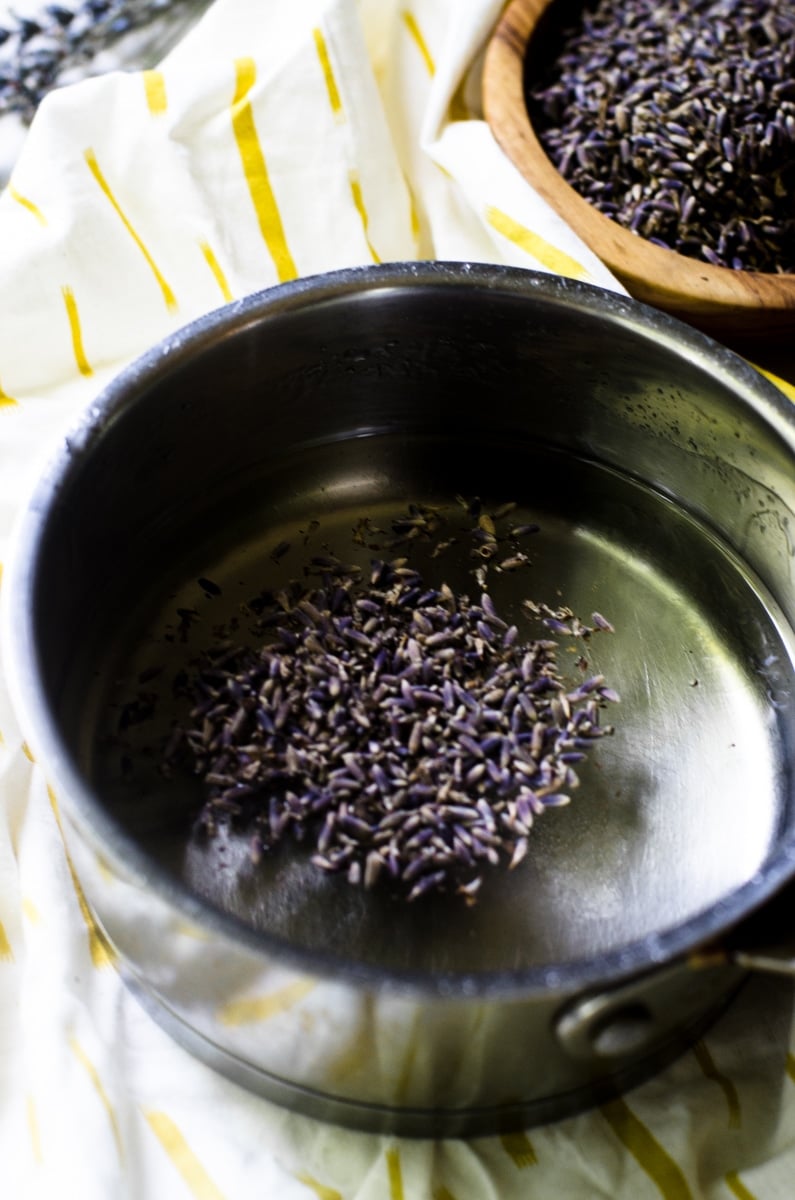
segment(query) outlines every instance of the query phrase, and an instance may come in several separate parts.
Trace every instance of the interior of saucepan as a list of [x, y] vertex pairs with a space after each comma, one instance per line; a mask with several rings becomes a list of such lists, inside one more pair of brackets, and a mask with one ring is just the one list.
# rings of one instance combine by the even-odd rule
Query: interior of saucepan
[[[122, 377], [57, 469], [33, 569], [33, 618], [43, 694], [70, 757], [86, 783], [85, 812], [99, 802], [166, 874], [249, 926], [335, 957], [387, 967], [477, 972], [567, 962], [618, 948], [701, 914], [754, 877], [792, 832], [792, 586], [795, 486], [789, 421], [772, 390], [738, 360], [675, 324], [608, 293], [518, 272], [449, 270], [362, 272], [266, 295], [206, 321]], [[598, 610], [616, 630], [560, 652], [574, 678], [580, 656], [622, 696], [609, 713], [616, 732], [594, 745], [568, 807], [550, 810], [534, 823], [527, 858], [514, 870], [490, 869], [474, 906], [455, 894], [425, 896], [410, 904], [383, 885], [368, 890], [312, 866], [307, 850], [289, 843], [253, 864], [246, 832], [196, 836], [202, 786], [189, 774], [163, 777], [158, 749], [174, 717], [172, 682], [225, 622], [245, 640], [248, 599], [300, 575], [310, 556], [328, 552], [364, 566], [381, 554], [351, 537], [364, 516], [383, 529], [410, 504], [434, 505], [460, 524], [463, 498], [478, 496], [488, 512], [515, 501], [512, 520], [540, 526], [527, 545], [529, 567], [490, 576], [494, 604], [530, 638], [543, 634], [522, 609], [522, 599], [569, 607], [586, 622]], [[430, 584], [476, 593], [473, 561], [465, 539], [438, 557], [418, 542], [409, 553]]]

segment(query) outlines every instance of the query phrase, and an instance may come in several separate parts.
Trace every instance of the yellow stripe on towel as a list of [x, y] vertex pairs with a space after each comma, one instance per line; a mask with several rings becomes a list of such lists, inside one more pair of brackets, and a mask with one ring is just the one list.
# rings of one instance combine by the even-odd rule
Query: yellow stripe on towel
[[396, 1146], [386, 1150], [385, 1155], [389, 1188], [389, 1200], [406, 1200], [403, 1184], [401, 1160], [399, 1151]]
[[501, 1135], [500, 1140], [503, 1149], [517, 1168], [522, 1169], [537, 1164], [538, 1159], [531, 1141], [522, 1130]]
[[144, 1112], [144, 1117], [158, 1141], [196, 1200], [225, 1200], [223, 1195], [189, 1145], [181, 1131], [169, 1116], [161, 1111], [150, 1110]]
[[271, 993], [232, 1001], [222, 1007], [217, 1014], [223, 1025], [234, 1026], [268, 1020], [281, 1013], [288, 1010], [303, 999], [316, 985], [310, 980], [299, 980]]
[[321, 1183], [310, 1175], [306, 1174], [301, 1174], [296, 1177], [299, 1182], [314, 1191], [319, 1200], [343, 1200], [342, 1194], [337, 1190]]
[[795, 386], [754, 363], [750, 364], [761, 374], [774, 384], [790, 401], [795, 401]]
[[8, 194], [13, 200], [31, 214], [43, 226], [47, 226], [47, 220], [40, 208], [31, 200], [18, 192], [18, 190], [11, 183], [8, 188]]
[[4, 927], [0, 922], [0, 961], [13, 962], [14, 956], [12, 948]]
[[224, 273], [212, 248], [206, 240], [199, 243], [203, 255], [215, 279], [226, 302], [231, 302], [234, 298]]
[[359, 215], [362, 224], [366, 242], [372, 258], [375, 263], [380, 263], [381, 260], [370, 240], [368, 233], [369, 220], [367, 211], [365, 206], [360, 182], [355, 172], [351, 172], [349, 179], [352, 197], [355, 206]]
[[317, 55], [326, 85], [331, 110], [336, 120], [341, 121], [345, 119], [341, 98], [324, 36], [320, 28], [314, 28], [313, 34]]
[[435, 64], [425, 39], [413, 14], [405, 8], [401, 13], [401, 17], [406, 28], [420, 53], [430, 77], [435, 76]]
[[0, 408], [5, 407], [15, 407], [18, 405], [18, 401], [8, 394], [0, 386]]
[[729, 1078], [718, 1069], [704, 1041], [700, 1040], [693, 1047], [694, 1054], [705, 1077], [719, 1086], [723, 1092], [726, 1100], [728, 1111], [728, 1128], [737, 1130], [741, 1125], [741, 1111], [739, 1098], [736, 1088]]
[[728, 1172], [725, 1177], [725, 1182], [728, 1188], [738, 1200], [757, 1200], [754, 1195], [742, 1182], [739, 1178], [737, 1172]]
[[259, 141], [251, 105], [247, 98], [256, 80], [256, 64], [252, 58], [236, 59], [236, 85], [232, 108], [232, 126], [244, 173], [263, 239], [274, 262], [279, 280], [283, 282], [295, 278], [298, 272], [287, 244], [285, 232], [270, 180], [263, 151]]
[[79, 372], [85, 376], [93, 375], [93, 370], [85, 354], [80, 317], [75, 297], [71, 288], [65, 285], [61, 288], [69, 325], [74, 355]]
[[507, 214], [492, 205], [486, 208], [486, 220], [497, 232], [528, 254], [549, 271], [566, 277], [585, 280], [591, 277], [585, 267], [569, 255], [553, 246], [539, 235], [528, 229]]
[[74, 1034], [70, 1034], [68, 1041], [71, 1050], [86, 1072], [108, 1116], [117, 1150], [120, 1159], [123, 1159], [123, 1150], [119, 1128], [115, 1112], [96, 1068], [82, 1047]]
[[618, 1098], [602, 1106], [600, 1111], [617, 1137], [656, 1186], [665, 1200], [693, 1200], [693, 1196], [682, 1170], [651, 1132], [632, 1111], [623, 1099]]
[[114, 952], [105, 940], [95, 922], [73, 864], [66, 845], [57, 799], [52, 789], [49, 785], [47, 789], [51, 806], [61, 835], [66, 862], [81, 914], [87, 930], [90, 956], [94, 968], [104, 968], [112, 964], [115, 956]]
[[93, 150], [89, 148], [84, 151], [84, 158], [94, 178], [102, 192], [113, 208], [128, 233], [144, 257], [154, 276], [161, 290], [165, 302], [168, 309], [173, 310], [178, 307], [175, 295], [157, 265], [153, 257], [132, 225], [112, 191], [100, 167]]
[[168, 105], [165, 78], [161, 71], [153, 70], [144, 70], [142, 75], [147, 106], [150, 112], [156, 116], [163, 115], [167, 110]]

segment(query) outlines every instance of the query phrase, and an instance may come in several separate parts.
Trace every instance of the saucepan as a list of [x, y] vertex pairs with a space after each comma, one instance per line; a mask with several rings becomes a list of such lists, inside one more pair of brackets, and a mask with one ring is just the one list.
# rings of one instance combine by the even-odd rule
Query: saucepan
[[[787, 969], [786, 897], [795, 869], [793, 661], [795, 653], [795, 414], [778, 390], [735, 354], [671, 317], [611, 291], [520, 269], [462, 263], [406, 263], [340, 271], [272, 288], [206, 315], [144, 355], [101, 392], [58, 446], [21, 518], [4, 593], [6, 652], [23, 727], [58, 796], [69, 853], [89, 904], [132, 991], [177, 1040], [220, 1071], [278, 1102], [335, 1123], [420, 1136], [480, 1133], [548, 1121], [586, 1108], [650, 1076], [701, 1035], [755, 969]], [[330, 870], [315, 841], [257, 839], [246, 822], [208, 818], [207, 779], [178, 761], [172, 742], [186, 744], [185, 705], [200, 729], [208, 711], [189, 691], [198, 663], [238, 641], [261, 653], [264, 606], [346, 563], [347, 577], [378, 578], [387, 559], [434, 589], [482, 603], [478, 654], [497, 628], [508, 645], [554, 644], [564, 685], [556, 712], [585, 697], [604, 734], [565, 762], [570, 804], [543, 805], [510, 862], [485, 838], [483, 875], [458, 887], [426, 883], [407, 894], [389, 873]], [[425, 779], [424, 806], [447, 804], [451, 785], [442, 767]], [[348, 789], [378, 748], [374, 736], [346, 756]], [[488, 804], [490, 739], [468, 777]]]

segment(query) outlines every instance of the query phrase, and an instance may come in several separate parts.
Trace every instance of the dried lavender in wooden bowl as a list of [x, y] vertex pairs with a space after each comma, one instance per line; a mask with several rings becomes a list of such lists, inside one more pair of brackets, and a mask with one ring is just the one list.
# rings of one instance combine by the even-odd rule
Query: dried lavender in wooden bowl
[[513, 0], [497, 23], [483, 62], [484, 113], [498, 142], [528, 182], [611, 271], [632, 297], [669, 312], [754, 358], [760, 346], [790, 345], [795, 297], [795, 219], [789, 199], [795, 183], [795, 11], [786, 0]]
[[[327, 552], [311, 556], [301, 578], [258, 598], [255, 646], [236, 644], [223, 627], [183, 684], [193, 703], [189, 723], [176, 726], [164, 755], [167, 774], [182, 762], [203, 780], [207, 799], [198, 823], [207, 838], [226, 823], [249, 830], [254, 863], [288, 837], [309, 846], [314, 866], [369, 889], [382, 880], [411, 901], [432, 892], [454, 890], [472, 904], [488, 867], [516, 867], [526, 855], [532, 824], [547, 808], [565, 805], [579, 780], [575, 769], [596, 741], [613, 729], [599, 720], [603, 707], [619, 698], [600, 674], [586, 677], [587, 661], [579, 655], [580, 679], [566, 683], [559, 665], [559, 636], [586, 640], [613, 627], [596, 611], [587, 626], [568, 609], [525, 601], [525, 616], [543, 627], [541, 638], [502, 619], [487, 589], [475, 601], [445, 584], [430, 587], [408, 556], [415, 539], [433, 540], [432, 558], [458, 540], [444, 530], [441, 510], [414, 504], [385, 531], [366, 522], [355, 531], [358, 543], [386, 533], [385, 548], [401, 556], [373, 558], [368, 572]], [[530, 564], [521, 544], [538, 526], [508, 524], [512, 503], [487, 513], [477, 501], [463, 502], [473, 523], [469, 553], [476, 584], [488, 588], [488, 572], [515, 572]], [[277, 562], [290, 552], [284, 541], [271, 552]]]
[[541, 142], [563, 178], [602, 213], [654, 243], [719, 266], [763, 272], [793, 272], [795, 263], [795, 7], [788, 0], [598, 0], [559, 32], [560, 52], [535, 73], [528, 94], [528, 110]]

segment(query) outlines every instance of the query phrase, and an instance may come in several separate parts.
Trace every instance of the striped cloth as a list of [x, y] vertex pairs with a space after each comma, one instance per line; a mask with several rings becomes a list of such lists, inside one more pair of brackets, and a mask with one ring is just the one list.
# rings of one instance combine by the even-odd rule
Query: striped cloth
[[[43, 104], [0, 202], [0, 562], [5, 557], [14, 514], [51, 444], [74, 414], [130, 359], [194, 316], [271, 283], [347, 265], [429, 257], [503, 262], [558, 272], [616, 288], [613, 279], [521, 180], [496, 147], [479, 112], [479, 59], [500, 0], [304, 0], [297, 3], [219, 0], [157, 70], [104, 76], [55, 94]], [[629, 1095], [575, 1119], [503, 1138], [413, 1142], [342, 1132], [277, 1109], [218, 1077], [170, 1042], [121, 986], [111, 953], [98, 937], [60, 838], [58, 807], [14, 717], [0, 663], [0, 1175], [8, 1200], [249, 1200], [526, 1200], [527, 1196], [632, 1200], [792, 1200], [795, 1165], [795, 1058], [792, 1052], [792, 988], [781, 980], [755, 978], [707, 1036], [664, 1073]]]

